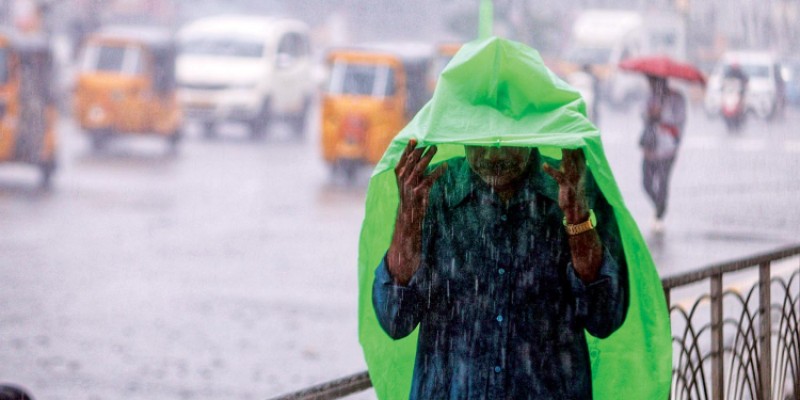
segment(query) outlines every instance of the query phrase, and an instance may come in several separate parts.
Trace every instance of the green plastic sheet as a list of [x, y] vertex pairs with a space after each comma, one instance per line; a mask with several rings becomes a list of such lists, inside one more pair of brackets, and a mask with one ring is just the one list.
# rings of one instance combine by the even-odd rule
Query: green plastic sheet
[[566, 84], [548, 69], [536, 51], [522, 44], [494, 37], [490, 37], [465, 44], [443, 72], [432, 99], [396, 137], [373, 172], [367, 192], [365, 216], [360, 237], [359, 254], [359, 336], [374, 387], [380, 399], [408, 399], [416, 350], [417, 332], [395, 342], [383, 332], [377, 321], [371, 300], [374, 271], [390, 245], [398, 201], [397, 185], [393, 169], [408, 141], [414, 137], [422, 146], [437, 145], [439, 150], [433, 162], [438, 163], [451, 158], [464, 156], [464, 145], [537, 147], [544, 156], [560, 159], [561, 149], [584, 149], [588, 167], [599, 187], [613, 209], [620, 228], [629, 272], [630, 304], [624, 324], [610, 337], [601, 340], [586, 334], [591, 359], [594, 399], [668, 399], [671, 377], [671, 333], [664, 293], [650, 254], [634, 220], [627, 209], [604, 154], [600, 132], [586, 117], [585, 104], [577, 91]]

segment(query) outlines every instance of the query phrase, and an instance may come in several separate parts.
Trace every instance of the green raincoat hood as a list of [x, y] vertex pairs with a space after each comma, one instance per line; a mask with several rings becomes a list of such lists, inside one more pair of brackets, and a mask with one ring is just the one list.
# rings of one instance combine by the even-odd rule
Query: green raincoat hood
[[443, 71], [432, 99], [395, 138], [374, 171], [367, 191], [366, 210], [359, 244], [359, 336], [375, 389], [380, 399], [408, 399], [416, 350], [417, 331], [397, 342], [384, 333], [377, 321], [371, 300], [374, 271], [390, 245], [398, 202], [397, 186], [393, 169], [410, 139], [415, 138], [421, 146], [437, 145], [439, 149], [433, 163], [464, 156], [464, 145], [537, 147], [543, 156], [559, 159], [561, 148], [583, 148], [589, 169], [598, 186], [612, 207], [620, 229], [629, 271], [629, 306], [625, 323], [606, 340], [586, 336], [591, 359], [594, 399], [666, 399], [669, 394], [671, 374], [671, 336], [668, 313], [661, 283], [648, 250], [635, 222], [625, 206], [604, 154], [599, 131], [586, 117], [585, 104], [578, 92], [553, 74], [545, 65], [536, 51], [522, 44], [493, 37], [465, 44]]

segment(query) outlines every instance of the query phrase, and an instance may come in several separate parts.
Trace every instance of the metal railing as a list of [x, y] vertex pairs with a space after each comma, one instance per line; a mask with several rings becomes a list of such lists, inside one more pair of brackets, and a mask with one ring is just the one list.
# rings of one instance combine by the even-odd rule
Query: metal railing
[[[800, 245], [769, 253], [708, 267], [701, 270], [667, 278], [662, 281], [668, 302], [675, 289], [708, 281], [708, 291], [690, 303], [669, 304], [673, 336], [673, 370], [671, 399], [783, 400], [800, 398], [800, 260], [785, 260], [800, 255]], [[739, 288], [734, 285], [723, 288], [723, 278], [734, 273], [752, 271], [758, 270], [758, 282], [749, 288]], [[772, 275], [773, 264], [781, 259], [791, 262], [787, 277]]]
[[[673, 334], [673, 365], [671, 399], [714, 400], [800, 400], [800, 256], [799, 245], [730, 262], [711, 265], [685, 274], [664, 278], [662, 282], [669, 307]], [[366, 371], [277, 397], [271, 400], [321, 400], [336, 399], [371, 388], [369, 374]], [[724, 289], [723, 276], [757, 270], [759, 281], [745, 292], [735, 286]], [[672, 304], [671, 297], [678, 290], [704, 283], [709, 282], [708, 292], [704, 292], [689, 303]], [[772, 264], [782, 260], [798, 262], [789, 271], [789, 276], [771, 276]]]

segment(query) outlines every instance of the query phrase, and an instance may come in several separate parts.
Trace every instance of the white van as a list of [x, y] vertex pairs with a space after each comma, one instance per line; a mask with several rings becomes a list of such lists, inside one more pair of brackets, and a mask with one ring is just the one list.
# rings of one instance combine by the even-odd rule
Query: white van
[[624, 73], [618, 69], [619, 63], [629, 58], [650, 55], [667, 55], [678, 60], [685, 59], [685, 24], [677, 15], [666, 13], [654, 14], [623, 10], [599, 9], [588, 9], [578, 15], [572, 27], [571, 44], [565, 58], [574, 65], [590, 65], [602, 82], [602, 98], [612, 105], [625, 108], [642, 101], [647, 94], [648, 88], [646, 81], [640, 73]]
[[262, 136], [270, 121], [277, 118], [288, 118], [296, 135], [303, 135], [306, 114], [310, 106], [314, 85], [312, 77], [312, 59], [309, 46], [307, 25], [296, 20], [254, 16], [225, 15], [205, 18], [189, 23], [178, 32], [179, 50], [176, 71], [178, 86], [178, 97], [187, 119], [202, 122], [207, 136], [215, 135], [216, 124], [226, 121], [243, 122], [249, 126], [253, 138]]

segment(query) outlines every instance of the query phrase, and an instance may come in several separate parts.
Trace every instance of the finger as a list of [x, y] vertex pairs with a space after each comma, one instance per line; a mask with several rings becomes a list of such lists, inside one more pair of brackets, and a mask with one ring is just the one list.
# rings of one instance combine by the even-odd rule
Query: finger
[[562, 149], [562, 162], [563, 172], [568, 175], [581, 171], [584, 164], [585, 164], [585, 160], [582, 149]]
[[554, 168], [548, 163], [543, 163], [542, 167], [544, 171], [554, 179], [557, 183], [561, 184], [563, 180], [563, 173], [560, 171]]
[[411, 138], [405, 148], [395, 169], [399, 172], [399, 171], [403, 169], [407, 162], [409, 156], [416, 146], [416, 140]]
[[415, 168], [413, 173], [416, 175], [422, 175], [427, 168], [437, 151], [437, 146], [431, 146], [425, 154], [420, 160], [417, 164]]
[[425, 147], [419, 147], [415, 149], [414, 149], [410, 155], [408, 161], [409, 166], [414, 165], [416, 165], [419, 161], [426, 149]]
[[584, 162], [585, 162], [585, 157], [583, 149], [579, 148], [578, 149], [570, 150], [570, 155], [571, 161], [575, 162], [576, 164], [580, 164]]

